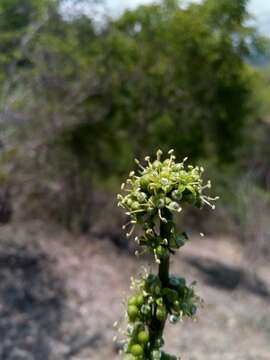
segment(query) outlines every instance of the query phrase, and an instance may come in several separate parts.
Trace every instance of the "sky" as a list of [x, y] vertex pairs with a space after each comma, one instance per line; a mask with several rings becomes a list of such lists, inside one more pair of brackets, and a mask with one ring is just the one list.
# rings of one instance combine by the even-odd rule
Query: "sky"
[[[263, 34], [270, 35], [270, 0], [250, 0], [249, 9], [252, 14], [254, 14], [257, 18], [259, 28]], [[116, 15], [121, 13], [124, 9], [129, 8], [133, 8], [140, 4], [145, 4], [153, 2], [153, 0], [107, 0], [108, 8], [112, 14]]]

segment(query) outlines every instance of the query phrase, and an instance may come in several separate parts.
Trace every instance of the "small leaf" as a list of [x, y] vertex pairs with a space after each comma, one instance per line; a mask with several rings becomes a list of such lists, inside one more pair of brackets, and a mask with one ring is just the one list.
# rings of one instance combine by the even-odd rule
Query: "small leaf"
[[185, 244], [188, 239], [188, 237], [186, 233], [184, 232], [180, 234], [178, 234], [176, 235], [175, 240], [177, 248], [179, 248], [185, 245]]
[[177, 291], [174, 290], [169, 288], [165, 288], [162, 290], [162, 294], [170, 303], [174, 303], [174, 301], [178, 300], [178, 295]]

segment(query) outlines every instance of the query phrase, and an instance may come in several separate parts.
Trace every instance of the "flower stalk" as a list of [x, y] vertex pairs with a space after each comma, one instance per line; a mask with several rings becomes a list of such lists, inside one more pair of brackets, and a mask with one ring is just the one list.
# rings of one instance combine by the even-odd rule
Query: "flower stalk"
[[163, 333], [168, 316], [171, 323], [175, 323], [185, 317], [195, 317], [200, 298], [194, 292], [193, 285], [188, 286], [184, 278], [171, 275], [169, 271], [171, 255], [186, 243], [188, 238], [185, 232], [178, 232], [173, 218], [173, 213], [180, 213], [187, 204], [200, 208], [205, 204], [214, 208], [212, 202], [217, 200], [204, 194], [204, 190], [211, 187], [210, 181], [204, 186], [202, 177], [203, 167], [185, 166], [186, 158], [180, 163], [175, 162], [175, 157], [172, 150], [168, 152], [169, 157], [162, 162], [161, 158], [162, 152], [158, 150], [156, 160], [151, 162], [150, 157], [146, 157], [146, 167], [136, 161], [139, 167], [138, 175], [132, 170], [126, 182], [122, 184], [121, 188], [125, 195], [118, 194], [119, 206], [124, 208], [131, 220], [123, 227], [128, 230], [127, 237], [131, 236], [135, 228], [139, 225], [143, 231], [142, 235], [135, 237], [136, 243], [143, 248], [143, 252], [148, 251], [153, 255], [155, 261], [158, 265], [158, 274], [146, 273], [139, 279], [132, 281], [132, 288], [135, 294], [127, 299], [127, 306], [126, 319], [128, 323], [125, 342], [122, 351], [124, 360], [177, 360], [175, 356], [165, 353], [162, 349], [164, 344]]

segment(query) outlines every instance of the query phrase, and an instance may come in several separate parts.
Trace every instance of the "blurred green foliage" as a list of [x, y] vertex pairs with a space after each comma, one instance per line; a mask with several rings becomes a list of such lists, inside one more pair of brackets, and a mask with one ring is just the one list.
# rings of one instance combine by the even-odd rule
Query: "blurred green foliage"
[[[229, 174], [248, 171], [247, 154], [257, 140], [252, 137], [256, 118], [267, 114], [269, 110], [269, 85], [264, 74], [248, 65], [246, 60], [255, 52], [260, 53], [267, 43], [248, 22], [247, 1], [219, 0], [207, 0], [184, 7], [175, 0], [164, 0], [159, 4], [140, 6], [134, 10], [125, 12], [118, 19], [107, 19], [97, 27], [94, 19], [79, 12], [66, 16], [63, 0], [2, 0], [0, 6], [0, 31], [1, 129], [3, 135], [1, 141], [3, 149], [17, 148], [17, 184], [22, 187], [28, 203], [35, 204], [35, 198], [44, 201], [42, 208], [53, 210], [51, 215], [68, 226], [87, 230], [90, 226], [89, 215], [94, 204], [93, 195], [119, 182], [130, 167], [133, 157], [141, 159], [145, 153], [154, 153], [158, 147], [167, 150], [174, 147], [178, 156], [189, 156], [192, 160], [210, 164], [219, 180], [221, 170]], [[24, 187], [26, 177], [30, 187]], [[95, 6], [88, 2], [88, 10]]]

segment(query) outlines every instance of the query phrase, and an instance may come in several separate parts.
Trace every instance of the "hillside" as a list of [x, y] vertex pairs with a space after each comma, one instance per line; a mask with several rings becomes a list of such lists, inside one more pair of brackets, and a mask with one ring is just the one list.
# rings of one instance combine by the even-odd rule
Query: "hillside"
[[[119, 359], [112, 341], [114, 334], [113, 323], [118, 319], [123, 310], [121, 302], [129, 283], [130, 273], [136, 273], [138, 260], [117, 248], [107, 239], [98, 239], [72, 236], [56, 229], [46, 230], [42, 223], [30, 223], [24, 226], [18, 225], [2, 227], [0, 237], [0, 295], [1, 299], [0, 314], [0, 357], [6, 359], [65, 360], [63, 359], [84, 360]], [[181, 353], [184, 360], [270, 360], [270, 319], [269, 310], [270, 298], [269, 269], [259, 268], [256, 276], [248, 276], [244, 266], [240, 248], [230, 239], [220, 239], [204, 238], [191, 241], [173, 263], [173, 271], [186, 275], [189, 280], [198, 279], [198, 292], [205, 299], [204, 307], [200, 310], [197, 323], [190, 322], [185, 326], [169, 326], [167, 330], [167, 346], [176, 353]], [[141, 265], [147, 265], [147, 260], [140, 259]]]

